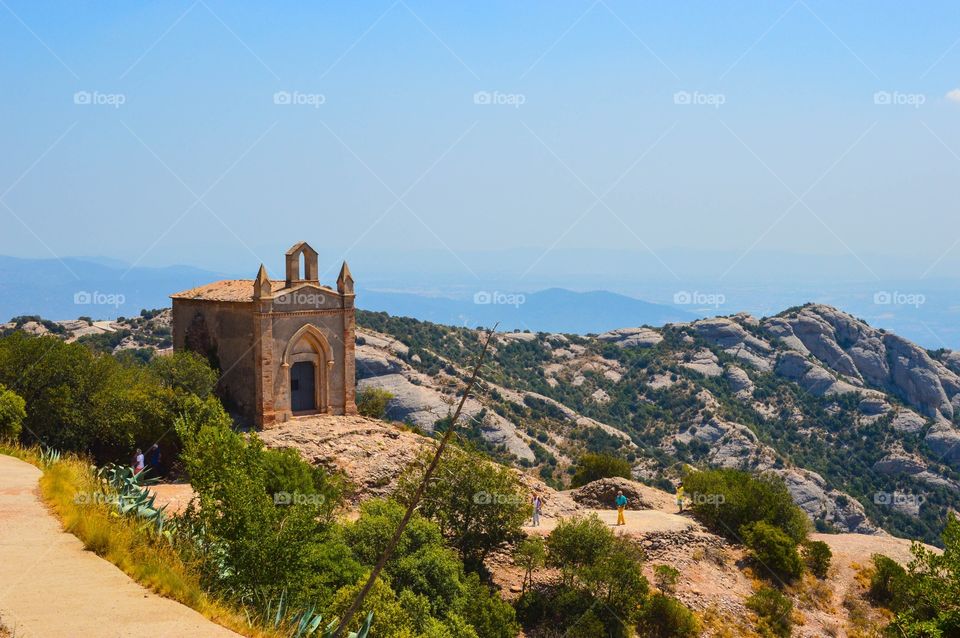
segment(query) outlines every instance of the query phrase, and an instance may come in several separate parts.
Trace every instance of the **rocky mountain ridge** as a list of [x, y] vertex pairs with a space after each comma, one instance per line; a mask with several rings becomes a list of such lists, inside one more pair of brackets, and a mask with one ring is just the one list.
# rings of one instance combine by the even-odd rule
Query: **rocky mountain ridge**
[[[797, 502], [823, 530], [880, 534], [884, 525], [901, 534], [915, 533], [931, 540], [947, 510], [958, 506], [960, 432], [954, 419], [960, 408], [960, 354], [947, 351], [931, 352], [829, 306], [808, 304], [762, 320], [745, 314], [664, 326], [625, 328], [591, 336], [538, 333], [502, 333], [495, 336], [491, 367], [502, 366], [506, 373], [492, 376], [470, 410], [478, 437], [522, 466], [530, 464], [561, 486], [571, 464], [583, 450], [611, 451], [632, 460], [635, 478], [655, 483], [679, 478], [678, 462], [776, 472], [783, 477]], [[381, 387], [393, 393], [388, 415], [428, 430], [445, 415], [455, 381], [480, 337], [478, 332], [416, 323], [442, 333], [426, 339], [421, 329], [406, 330], [397, 323], [414, 321], [371, 315], [358, 338], [359, 387]]]

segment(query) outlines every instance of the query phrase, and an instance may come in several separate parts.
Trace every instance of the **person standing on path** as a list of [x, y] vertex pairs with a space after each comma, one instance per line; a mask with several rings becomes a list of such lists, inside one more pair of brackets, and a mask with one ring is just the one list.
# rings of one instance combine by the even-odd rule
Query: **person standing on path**
[[625, 525], [624, 511], [628, 501], [624, 495], [622, 491], [618, 491], [618, 494], [615, 500], [617, 508], [617, 526]]
[[155, 477], [159, 477], [161, 474], [160, 467], [162, 459], [160, 448], [156, 443], [149, 450], [149, 463]]
[[532, 503], [533, 509], [533, 514], [532, 527], [540, 527], [540, 517], [542, 509], [542, 498], [539, 493], [535, 493], [533, 499]]
[[145, 463], [143, 454], [141, 449], [137, 447], [134, 462], [134, 469], [135, 475], [143, 471]]
[[684, 505], [684, 488], [682, 483], [680, 483], [677, 488], [676, 493], [676, 500], [678, 507], [678, 513], [682, 513]]

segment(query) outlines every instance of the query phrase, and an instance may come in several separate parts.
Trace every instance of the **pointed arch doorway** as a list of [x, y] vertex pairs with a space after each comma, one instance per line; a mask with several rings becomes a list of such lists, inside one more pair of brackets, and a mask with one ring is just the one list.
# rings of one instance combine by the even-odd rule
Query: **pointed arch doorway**
[[290, 415], [297, 416], [329, 412], [329, 370], [334, 364], [331, 347], [324, 336], [315, 326], [307, 324], [300, 328], [289, 341], [283, 355], [282, 368], [285, 372], [283, 382], [288, 393]]

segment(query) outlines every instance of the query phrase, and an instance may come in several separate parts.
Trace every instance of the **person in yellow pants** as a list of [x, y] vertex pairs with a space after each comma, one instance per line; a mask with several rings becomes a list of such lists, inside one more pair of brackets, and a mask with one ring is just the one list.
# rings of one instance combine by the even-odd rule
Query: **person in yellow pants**
[[684, 506], [684, 488], [681, 482], [678, 486], [676, 492], [676, 500], [678, 507], [678, 513], [682, 513]]
[[625, 525], [624, 511], [627, 504], [627, 499], [624, 495], [622, 491], [619, 491], [615, 501], [616, 503], [618, 515], [617, 516], [617, 525]]

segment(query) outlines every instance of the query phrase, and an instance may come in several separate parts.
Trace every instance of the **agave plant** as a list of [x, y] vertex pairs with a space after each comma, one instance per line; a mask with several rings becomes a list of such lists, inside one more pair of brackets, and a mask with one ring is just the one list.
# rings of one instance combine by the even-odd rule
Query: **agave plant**
[[42, 466], [47, 467], [60, 461], [62, 455], [60, 451], [44, 445], [40, 447], [39, 459]]
[[119, 513], [126, 516], [133, 516], [140, 519], [156, 533], [170, 540], [173, 532], [172, 520], [167, 515], [165, 506], [157, 507], [155, 503], [155, 494], [151, 493], [147, 486], [155, 484], [158, 479], [146, 477], [146, 469], [136, 473], [130, 466], [110, 464], [98, 469], [97, 474], [100, 479], [116, 497], [116, 505]]
[[[285, 589], [276, 601], [272, 598], [267, 600], [263, 610], [263, 623], [275, 629], [287, 628], [290, 632], [288, 638], [307, 638], [316, 635], [320, 638], [331, 638], [338, 624], [337, 618], [333, 620], [324, 627], [321, 634], [316, 634], [323, 622], [323, 616], [317, 612], [315, 605], [296, 611], [289, 611]], [[358, 632], [352, 632], [348, 634], [348, 638], [368, 638], [369, 633], [373, 618], [373, 612], [370, 612]]]

